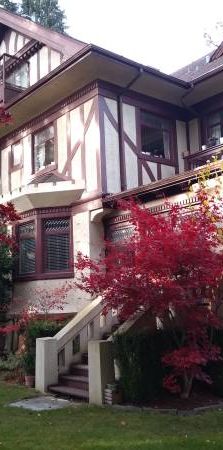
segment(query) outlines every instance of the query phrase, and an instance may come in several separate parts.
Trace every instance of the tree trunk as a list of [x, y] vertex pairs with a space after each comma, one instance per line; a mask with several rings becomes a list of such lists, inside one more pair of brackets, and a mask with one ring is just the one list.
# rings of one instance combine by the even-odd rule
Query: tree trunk
[[190, 395], [192, 387], [193, 377], [193, 376], [188, 377], [185, 373], [184, 380], [184, 384], [183, 389], [181, 394], [181, 398], [184, 399], [188, 399]]

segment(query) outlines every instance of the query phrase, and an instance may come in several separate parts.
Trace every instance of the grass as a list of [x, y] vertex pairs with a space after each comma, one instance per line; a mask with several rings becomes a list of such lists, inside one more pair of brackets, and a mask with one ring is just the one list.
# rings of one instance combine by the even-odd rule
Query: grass
[[206, 413], [198, 416], [184, 417], [178, 417], [171, 415], [150, 414], [145, 412], [122, 412], [114, 409], [94, 407], [86, 405], [39, 413], [6, 406], [12, 401], [35, 395], [34, 391], [21, 387], [11, 386], [0, 382], [0, 450], [99, 450], [182, 450], [188, 450], [223, 449], [223, 411]]

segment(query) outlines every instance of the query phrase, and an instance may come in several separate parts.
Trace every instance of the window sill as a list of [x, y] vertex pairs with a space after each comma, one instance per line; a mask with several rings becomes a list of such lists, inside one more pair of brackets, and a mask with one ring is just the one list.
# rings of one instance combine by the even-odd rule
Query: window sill
[[156, 157], [151, 155], [145, 154], [147, 153], [140, 152], [139, 155], [139, 159], [153, 162], [158, 163], [165, 164], [163, 165], [175, 166], [175, 162], [173, 160], [164, 158], [162, 157]]
[[32, 174], [32, 181], [35, 181], [35, 178], [39, 178], [39, 176], [41, 176], [45, 174], [49, 173], [55, 170], [57, 167], [56, 163], [55, 162], [53, 163], [48, 165], [43, 167], [44, 168], [40, 168], [39, 170]]
[[74, 271], [67, 271], [61, 272], [57, 271], [59, 272], [41, 273], [37, 274], [37, 273], [22, 275], [18, 275], [14, 277], [14, 281], [17, 282], [22, 282], [26, 281], [26, 282], [30, 281], [39, 280], [48, 280], [52, 279], [52, 280], [69, 278], [73, 278], [74, 276]]

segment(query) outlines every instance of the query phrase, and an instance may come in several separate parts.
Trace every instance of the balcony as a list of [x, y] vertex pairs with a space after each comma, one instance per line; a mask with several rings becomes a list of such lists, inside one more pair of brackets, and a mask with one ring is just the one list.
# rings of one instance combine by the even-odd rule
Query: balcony
[[185, 170], [191, 170], [204, 166], [207, 162], [208, 161], [212, 161], [210, 162], [221, 160], [223, 159], [223, 144], [218, 144], [220, 145], [208, 146], [209, 147], [204, 146], [202, 146], [207, 148], [204, 148], [204, 149], [192, 154], [188, 155], [184, 157], [185, 166]]
[[22, 92], [29, 87], [29, 62], [25, 62], [20, 58], [4, 53], [0, 58], [0, 103], [5, 105], [9, 102], [16, 96]]

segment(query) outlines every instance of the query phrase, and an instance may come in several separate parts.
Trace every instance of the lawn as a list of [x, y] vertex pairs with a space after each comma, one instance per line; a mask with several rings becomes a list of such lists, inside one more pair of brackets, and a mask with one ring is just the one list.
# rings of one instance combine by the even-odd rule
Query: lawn
[[168, 415], [151, 414], [144, 412], [121, 412], [113, 409], [92, 407], [85, 405], [76, 408], [72, 407], [54, 411], [40, 413], [8, 407], [7, 404], [11, 401], [34, 395], [34, 391], [21, 387], [10, 386], [0, 382], [0, 450], [79, 450], [144, 450], [148, 449], [161, 450], [168, 450], [191, 449], [195, 450], [212, 449], [223, 449], [223, 411], [207, 413], [198, 416], [184, 417], [179, 417]]

